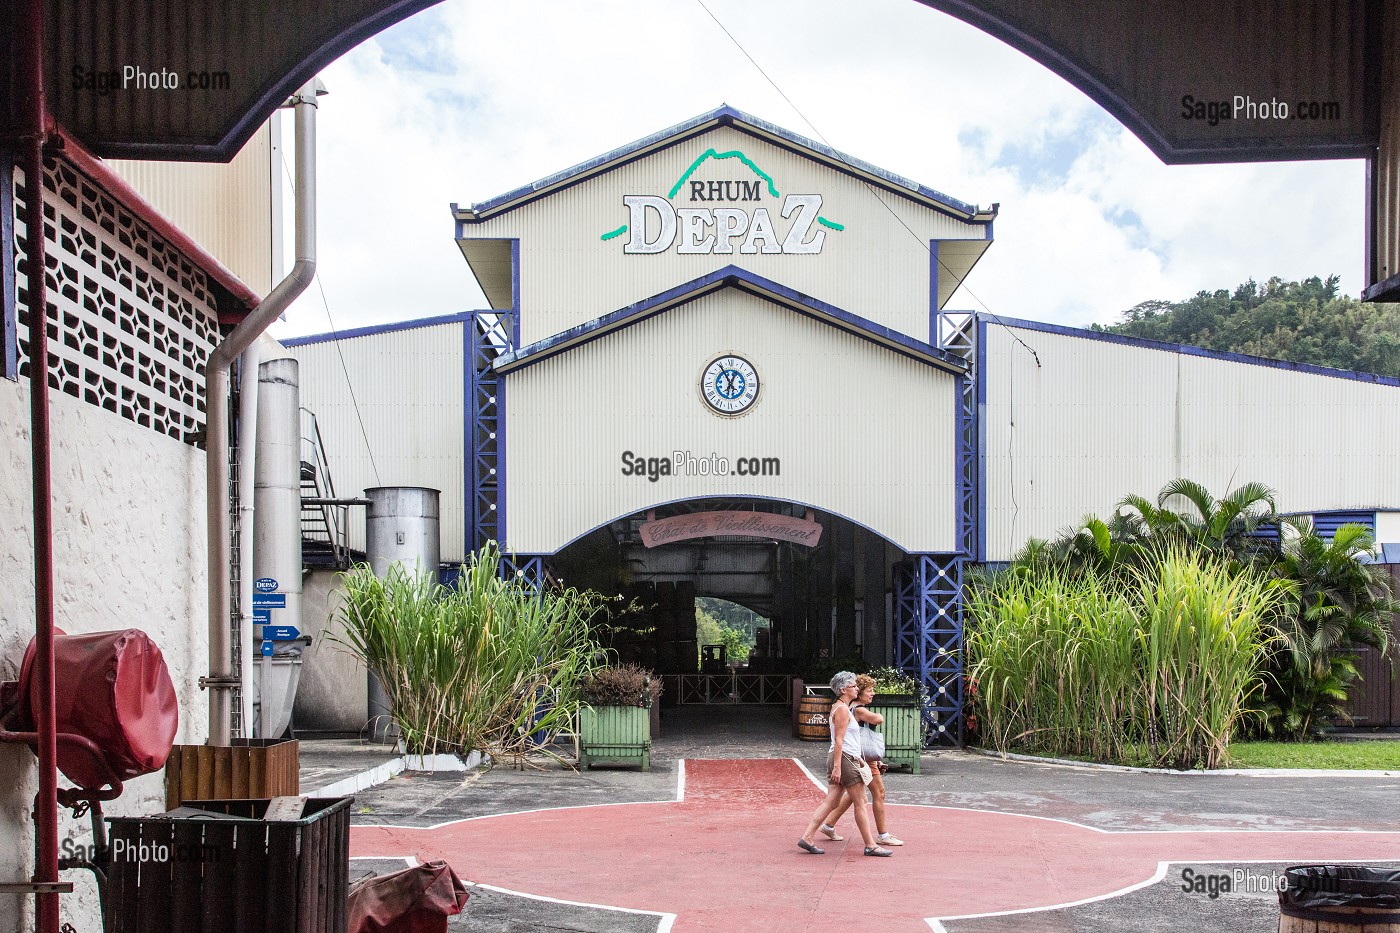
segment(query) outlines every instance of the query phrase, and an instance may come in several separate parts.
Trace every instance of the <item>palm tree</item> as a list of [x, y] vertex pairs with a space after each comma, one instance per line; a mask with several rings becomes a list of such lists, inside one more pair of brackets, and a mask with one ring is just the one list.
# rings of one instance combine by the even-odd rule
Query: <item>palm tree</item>
[[[1245, 483], [1217, 501], [1200, 483], [1179, 477], [1165, 485], [1159, 493], [1155, 510], [1143, 516], [1151, 531], [1160, 530], [1168, 534], [1185, 534], [1195, 543], [1224, 556], [1240, 560], [1250, 557], [1256, 548], [1253, 536], [1263, 525], [1277, 522], [1274, 489], [1257, 482]], [[1181, 499], [1193, 507], [1194, 512], [1172, 512], [1166, 504], [1173, 499]]]
[[1357, 675], [1352, 652], [1366, 644], [1384, 652], [1389, 649], [1390, 621], [1400, 605], [1392, 596], [1388, 573], [1364, 559], [1374, 555], [1375, 541], [1370, 531], [1360, 524], [1342, 524], [1330, 541], [1316, 534], [1308, 517], [1284, 519], [1280, 527], [1279, 555], [1272, 568], [1277, 578], [1290, 581], [1295, 594], [1290, 611], [1282, 626], [1286, 649], [1275, 660], [1268, 712], [1271, 730], [1299, 737], [1319, 730], [1327, 719], [1346, 719], [1345, 704], [1349, 687]]

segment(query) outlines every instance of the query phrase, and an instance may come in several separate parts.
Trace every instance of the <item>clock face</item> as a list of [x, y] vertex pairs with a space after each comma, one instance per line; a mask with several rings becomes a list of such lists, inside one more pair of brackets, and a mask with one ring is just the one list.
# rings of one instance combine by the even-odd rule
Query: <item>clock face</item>
[[733, 416], [746, 412], [757, 400], [760, 387], [759, 378], [755, 368], [744, 358], [732, 355], [725, 355], [714, 360], [704, 370], [701, 380], [701, 395], [712, 410], [722, 415]]

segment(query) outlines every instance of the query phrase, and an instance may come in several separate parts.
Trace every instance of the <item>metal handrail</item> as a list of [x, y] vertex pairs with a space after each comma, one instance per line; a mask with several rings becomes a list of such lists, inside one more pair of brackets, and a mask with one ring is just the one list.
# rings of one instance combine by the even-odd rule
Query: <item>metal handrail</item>
[[[298, 407], [302, 417], [300, 433], [304, 452], [309, 454], [309, 461], [305, 455], [300, 458], [312, 466], [314, 473], [313, 479], [318, 499], [337, 499], [336, 493], [325, 452], [324, 444], [316, 414], [303, 406]], [[332, 505], [322, 502], [315, 505], [321, 509], [334, 559], [337, 564], [347, 563], [349, 548], [345, 541], [348, 530], [348, 505]], [[307, 417], [310, 421], [309, 432], [305, 426]]]

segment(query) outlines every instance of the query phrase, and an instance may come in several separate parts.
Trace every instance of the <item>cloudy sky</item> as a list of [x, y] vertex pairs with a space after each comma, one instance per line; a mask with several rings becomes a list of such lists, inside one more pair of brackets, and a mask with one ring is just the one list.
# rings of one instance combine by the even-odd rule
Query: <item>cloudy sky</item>
[[[311, 288], [273, 333], [284, 337], [450, 313], [486, 306], [453, 241], [448, 204], [479, 202], [726, 103], [966, 201], [1002, 205], [992, 248], [948, 306], [1072, 325], [1114, 321], [1125, 308], [1152, 298], [1181, 299], [1201, 289], [1232, 288], [1245, 279], [1340, 274], [1345, 293], [1361, 289], [1364, 169], [1360, 161], [1168, 167], [1089, 98], [1040, 65], [968, 25], [909, 0], [666, 0], [532, 0], [528, 4], [448, 0], [370, 40], [326, 69], [319, 121], [321, 290]], [[781, 90], [781, 95], [708, 14], [706, 6]]]

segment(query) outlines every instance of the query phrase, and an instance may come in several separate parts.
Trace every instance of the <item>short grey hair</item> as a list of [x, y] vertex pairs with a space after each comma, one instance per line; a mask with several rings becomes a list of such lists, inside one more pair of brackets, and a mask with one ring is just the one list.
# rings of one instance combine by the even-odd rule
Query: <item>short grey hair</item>
[[831, 679], [829, 684], [834, 693], [839, 694], [846, 689], [856, 683], [856, 675], [848, 671], [838, 671]]

